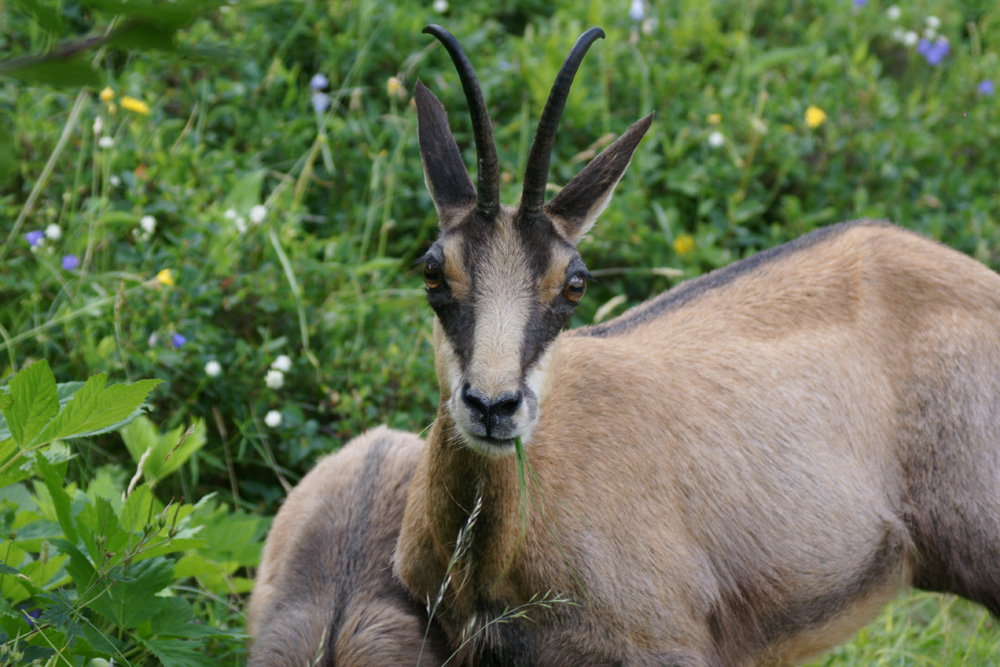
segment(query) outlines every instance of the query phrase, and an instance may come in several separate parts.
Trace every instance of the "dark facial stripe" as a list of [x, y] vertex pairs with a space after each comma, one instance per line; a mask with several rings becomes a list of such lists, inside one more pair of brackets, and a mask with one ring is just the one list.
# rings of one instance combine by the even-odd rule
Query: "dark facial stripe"
[[816, 230], [790, 242], [758, 253], [750, 257], [681, 284], [615, 319], [593, 326], [574, 330], [574, 335], [605, 337], [620, 335], [653, 320], [670, 311], [681, 307], [710, 291], [726, 286], [737, 279], [787, 255], [804, 250], [843, 233], [852, 227], [861, 226], [888, 226], [885, 222], [866, 220], [841, 223]]

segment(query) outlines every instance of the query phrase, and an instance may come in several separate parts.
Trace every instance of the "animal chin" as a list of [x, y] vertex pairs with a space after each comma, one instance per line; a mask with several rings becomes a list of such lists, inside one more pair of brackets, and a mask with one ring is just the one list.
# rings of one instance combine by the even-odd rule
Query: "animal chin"
[[467, 445], [475, 451], [490, 457], [505, 457], [514, 454], [515, 450], [515, 438], [502, 439], [474, 435], [465, 430], [460, 428], [460, 431]]

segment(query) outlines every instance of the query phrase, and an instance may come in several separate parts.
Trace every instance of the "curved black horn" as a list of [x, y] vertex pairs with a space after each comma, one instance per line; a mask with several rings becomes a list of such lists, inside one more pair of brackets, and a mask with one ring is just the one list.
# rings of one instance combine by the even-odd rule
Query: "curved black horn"
[[542, 208], [544, 204], [551, 152], [554, 144], [557, 128], [576, 72], [586, 52], [596, 39], [605, 37], [604, 31], [599, 28], [592, 28], [584, 33], [577, 41], [561, 67], [542, 113], [529, 154], [526, 167], [520, 208], [523, 215], [530, 217]]
[[438, 25], [432, 24], [425, 27], [422, 32], [433, 35], [443, 44], [451, 57], [458, 72], [467, 101], [472, 122], [477, 154], [477, 208], [483, 218], [491, 218], [499, 208], [499, 165], [495, 145], [492, 125], [479, 84], [469, 60], [456, 39], [450, 32]]

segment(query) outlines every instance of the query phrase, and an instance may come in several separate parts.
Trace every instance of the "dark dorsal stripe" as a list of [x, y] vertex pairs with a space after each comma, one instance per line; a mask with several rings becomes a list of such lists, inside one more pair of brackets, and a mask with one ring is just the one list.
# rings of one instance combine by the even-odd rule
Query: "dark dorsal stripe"
[[722, 288], [739, 278], [788, 255], [807, 249], [841, 234], [851, 228], [859, 226], [889, 226], [883, 221], [863, 220], [840, 223], [819, 229], [794, 240], [758, 253], [752, 256], [683, 283], [621, 315], [607, 322], [574, 330], [571, 335], [606, 337], [619, 335], [652, 321], [670, 311], [684, 306], [711, 291]]

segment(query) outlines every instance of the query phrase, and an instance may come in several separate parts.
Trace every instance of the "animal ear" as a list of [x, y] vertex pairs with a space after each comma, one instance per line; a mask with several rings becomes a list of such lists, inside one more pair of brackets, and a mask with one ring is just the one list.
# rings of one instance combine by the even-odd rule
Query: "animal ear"
[[575, 245], [586, 234], [609, 203], [615, 187], [624, 174], [635, 150], [653, 120], [653, 113], [637, 122], [593, 160], [580, 172], [544, 207], [546, 212], [561, 235]]
[[419, 144], [426, 184], [433, 200], [442, 226], [454, 218], [459, 211], [464, 211], [476, 205], [476, 193], [457, 145], [448, 125], [445, 109], [439, 101], [419, 80], [415, 87], [415, 99], [417, 108]]

